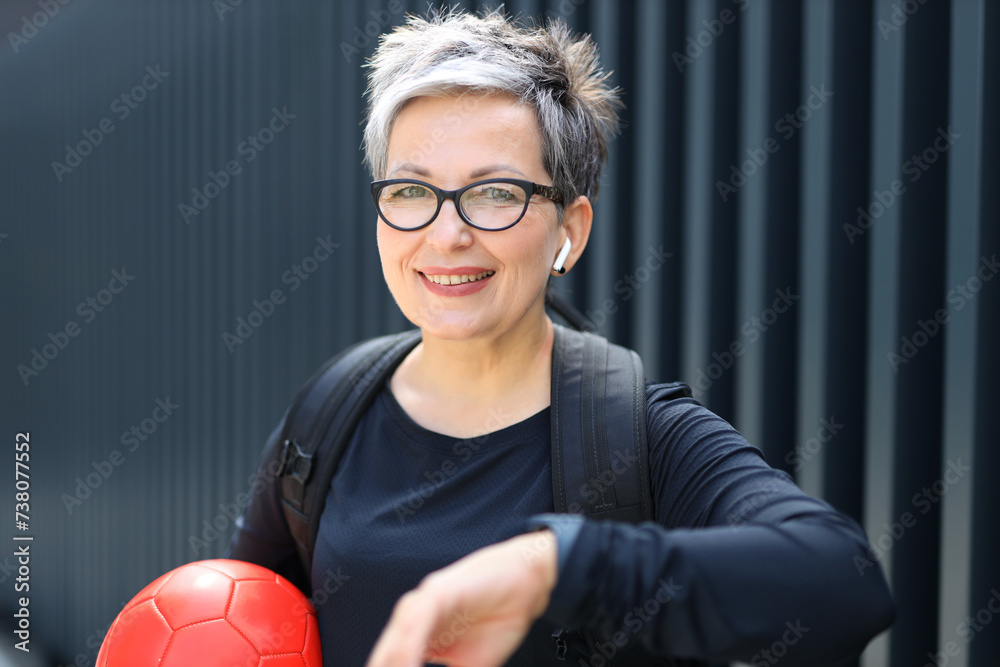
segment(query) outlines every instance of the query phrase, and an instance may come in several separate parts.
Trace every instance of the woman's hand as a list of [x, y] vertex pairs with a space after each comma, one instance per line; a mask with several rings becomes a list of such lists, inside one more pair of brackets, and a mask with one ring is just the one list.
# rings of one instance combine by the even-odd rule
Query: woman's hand
[[456, 667], [495, 667], [503, 664], [520, 645], [534, 620], [545, 611], [557, 576], [557, 553], [555, 536], [550, 530], [544, 530], [519, 536], [474, 552], [450, 565], [425, 577], [418, 587], [400, 598], [367, 663], [367, 667], [418, 667], [429, 661]]

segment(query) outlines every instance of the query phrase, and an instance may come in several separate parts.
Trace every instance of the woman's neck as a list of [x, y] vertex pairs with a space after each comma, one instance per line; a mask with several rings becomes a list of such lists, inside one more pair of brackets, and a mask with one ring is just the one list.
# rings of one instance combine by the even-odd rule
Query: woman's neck
[[396, 399], [413, 420], [430, 430], [458, 437], [474, 437], [497, 430], [526, 419], [549, 405], [552, 345], [554, 333], [552, 322], [544, 313], [534, 322], [525, 321], [516, 329], [498, 337], [457, 341], [426, 336], [419, 346], [404, 360], [391, 379], [390, 386]]

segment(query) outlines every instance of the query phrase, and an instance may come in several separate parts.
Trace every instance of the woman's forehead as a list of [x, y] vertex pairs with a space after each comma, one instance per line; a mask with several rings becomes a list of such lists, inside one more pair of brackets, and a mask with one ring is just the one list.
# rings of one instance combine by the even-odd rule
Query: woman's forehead
[[506, 165], [527, 176], [542, 167], [541, 135], [533, 109], [510, 96], [465, 94], [459, 96], [419, 97], [409, 101], [398, 114], [389, 136], [387, 173], [397, 172], [405, 168], [419, 174], [428, 173], [444, 167], [453, 169], [482, 170], [495, 165]]

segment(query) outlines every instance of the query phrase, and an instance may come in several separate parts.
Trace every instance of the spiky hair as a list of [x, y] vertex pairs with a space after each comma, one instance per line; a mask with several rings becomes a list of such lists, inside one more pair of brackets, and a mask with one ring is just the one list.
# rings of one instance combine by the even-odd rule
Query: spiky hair
[[398, 114], [408, 101], [421, 96], [435, 97], [492, 94], [508, 94], [533, 109], [542, 136], [542, 164], [568, 203], [581, 194], [593, 199], [597, 196], [602, 165], [606, 161], [608, 141], [618, 130], [619, 91], [608, 86], [608, 75], [601, 69], [597, 48], [588, 35], [574, 35], [562, 20], [552, 20], [543, 25], [527, 26], [498, 9], [478, 16], [452, 9], [431, 12], [426, 18], [409, 15], [403, 25], [384, 35], [369, 62], [368, 111], [364, 134], [365, 157], [374, 179], [385, 177], [389, 135]]

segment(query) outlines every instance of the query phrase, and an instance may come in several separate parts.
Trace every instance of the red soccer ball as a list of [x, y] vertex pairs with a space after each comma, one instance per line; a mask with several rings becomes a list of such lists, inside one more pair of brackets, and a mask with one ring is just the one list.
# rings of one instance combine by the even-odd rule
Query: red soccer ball
[[190, 667], [323, 667], [316, 613], [312, 604], [296, 587], [279, 575], [261, 566], [234, 560], [217, 559], [189, 563], [164, 574], [143, 589], [126, 605], [109, 629], [97, 658], [97, 667]]

